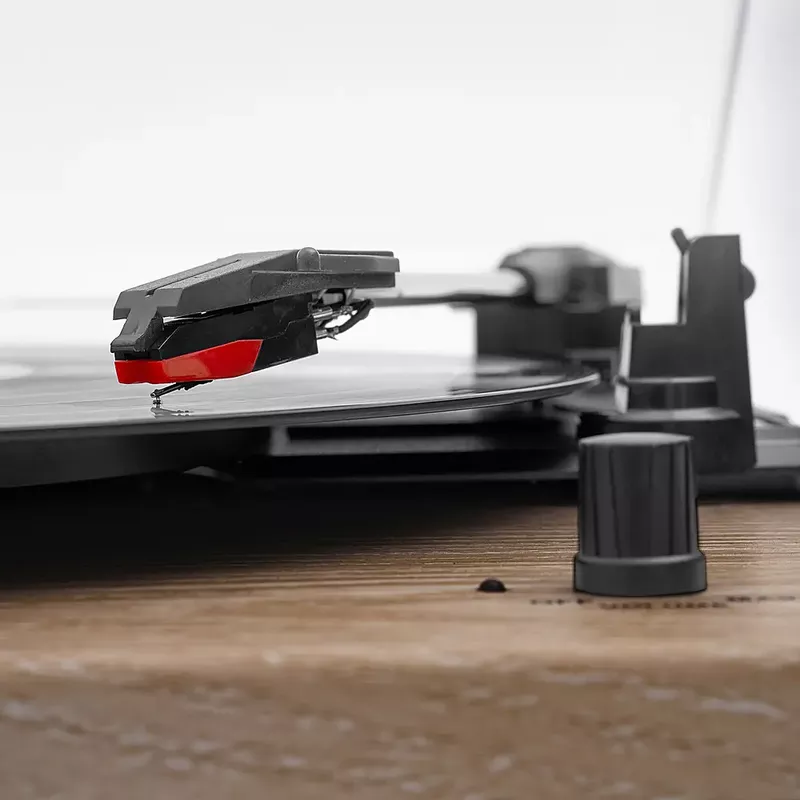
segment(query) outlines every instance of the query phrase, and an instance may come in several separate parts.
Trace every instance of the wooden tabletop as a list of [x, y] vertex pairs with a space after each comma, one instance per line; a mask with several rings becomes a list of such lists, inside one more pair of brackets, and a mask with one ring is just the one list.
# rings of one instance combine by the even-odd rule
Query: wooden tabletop
[[[455, 798], [459, 800], [515, 800], [519, 798], [682, 798], [686, 800], [800, 798], [800, 502], [710, 503], [701, 507], [701, 545], [708, 557], [709, 591], [690, 597], [637, 601], [579, 597], [570, 590], [577, 513], [571, 504], [546, 505], [531, 487], [443, 486], [271, 491], [186, 478], [77, 489], [29, 490], [5, 495], [7, 557], [0, 569], [0, 796], [5, 800], [78, 800], [268, 798]], [[507, 583], [505, 594], [476, 593], [478, 582], [491, 575]]]

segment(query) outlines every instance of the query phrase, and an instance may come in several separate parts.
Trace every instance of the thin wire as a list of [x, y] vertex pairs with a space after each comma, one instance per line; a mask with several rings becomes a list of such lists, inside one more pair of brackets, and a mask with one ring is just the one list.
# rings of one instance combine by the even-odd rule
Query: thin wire
[[738, 17], [733, 41], [727, 78], [722, 104], [716, 146], [713, 158], [706, 212], [706, 229], [711, 232], [716, 217], [725, 163], [728, 150], [731, 123], [742, 58], [744, 40], [749, 16], [750, 0], [740, 0]]

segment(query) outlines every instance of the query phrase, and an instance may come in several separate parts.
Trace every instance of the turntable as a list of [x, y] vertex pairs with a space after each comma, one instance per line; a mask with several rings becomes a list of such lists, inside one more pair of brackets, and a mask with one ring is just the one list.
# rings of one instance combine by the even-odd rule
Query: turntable
[[[641, 293], [638, 273], [584, 248], [533, 248], [507, 257], [496, 274], [450, 279], [433, 287], [402, 281], [398, 260], [389, 252], [287, 251], [236, 255], [122, 292], [113, 311], [125, 324], [111, 345], [113, 360], [100, 350], [57, 348], [6, 353], [9, 364], [17, 366], [0, 385], [0, 486], [21, 486], [199, 468], [243, 480], [300, 481], [486, 479], [569, 482], [577, 476], [577, 443], [585, 437], [606, 433], [656, 431], [690, 436], [702, 490], [770, 484], [794, 486], [800, 473], [800, 432], [782, 417], [752, 408], [744, 307], [756, 284], [751, 271], [741, 263], [737, 236], [706, 236], [691, 241], [675, 230], [682, 268], [676, 324], [640, 324]], [[476, 358], [322, 352], [318, 343], [344, 334], [355, 324], [367, 325], [373, 307], [430, 304], [468, 305], [476, 309]], [[155, 384], [150, 402], [144, 385]]]

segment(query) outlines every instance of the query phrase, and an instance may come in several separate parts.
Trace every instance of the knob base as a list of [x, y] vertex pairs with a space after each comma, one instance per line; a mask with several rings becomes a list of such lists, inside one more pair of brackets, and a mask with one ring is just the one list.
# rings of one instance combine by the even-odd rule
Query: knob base
[[706, 565], [705, 556], [700, 550], [692, 554], [644, 558], [603, 558], [581, 555], [574, 556], [574, 591], [598, 595], [625, 597], [648, 597], [698, 593], [707, 589]]

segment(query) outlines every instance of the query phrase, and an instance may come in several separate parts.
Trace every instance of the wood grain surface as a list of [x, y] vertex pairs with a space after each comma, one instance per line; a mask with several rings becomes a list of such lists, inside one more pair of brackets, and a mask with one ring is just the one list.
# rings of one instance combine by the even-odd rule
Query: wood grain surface
[[[264, 798], [455, 798], [459, 800], [510, 800], [518, 798], [800, 799], [800, 504], [795, 500], [706, 504], [701, 509], [701, 544], [709, 559], [709, 590], [703, 595], [644, 602], [578, 598], [570, 589], [577, 513], [569, 502], [548, 506], [531, 487], [447, 486], [270, 491], [187, 478], [75, 489], [29, 490], [4, 496], [7, 556], [0, 570], [0, 797], [4, 800], [80, 800]], [[506, 581], [507, 594], [480, 594], [474, 588], [489, 575]]]

